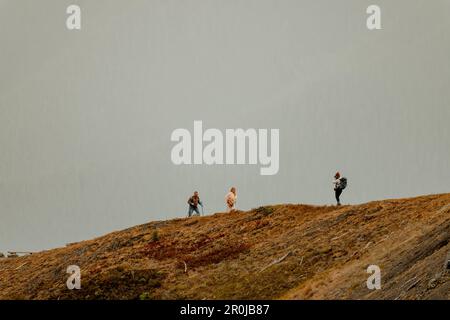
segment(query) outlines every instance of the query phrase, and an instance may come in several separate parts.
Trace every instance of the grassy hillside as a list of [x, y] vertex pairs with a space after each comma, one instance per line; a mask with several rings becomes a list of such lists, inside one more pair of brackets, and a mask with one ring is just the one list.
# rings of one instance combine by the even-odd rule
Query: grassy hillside
[[[66, 247], [42, 252], [25, 257], [0, 259], [0, 299], [434, 299], [450, 299], [450, 272], [444, 264], [450, 257], [450, 193], [405, 199], [377, 201], [359, 205], [345, 206], [276, 205], [263, 207], [246, 212], [220, 213], [209, 216], [153, 222], [109, 234], [96, 239], [73, 244]], [[365, 269], [372, 264], [379, 265], [382, 273], [382, 290], [367, 290], [366, 281], [369, 275]], [[82, 290], [67, 290], [66, 283], [68, 276], [66, 270], [69, 265], [78, 265], [81, 269]]]

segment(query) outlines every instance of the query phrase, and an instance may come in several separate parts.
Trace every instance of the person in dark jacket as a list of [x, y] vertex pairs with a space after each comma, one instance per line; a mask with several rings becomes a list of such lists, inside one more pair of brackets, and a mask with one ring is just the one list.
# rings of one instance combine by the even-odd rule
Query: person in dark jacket
[[201, 215], [200, 214], [198, 206], [203, 206], [203, 205], [199, 197], [199, 195], [197, 191], [195, 191], [193, 195], [188, 199], [189, 208], [188, 213], [188, 215], [190, 218], [195, 211], [197, 215]]
[[341, 205], [340, 200], [340, 196], [342, 193], [343, 189], [341, 186], [341, 176], [339, 172], [336, 172], [333, 183], [334, 185], [335, 196], [337, 203], [338, 207], [339, 206]]

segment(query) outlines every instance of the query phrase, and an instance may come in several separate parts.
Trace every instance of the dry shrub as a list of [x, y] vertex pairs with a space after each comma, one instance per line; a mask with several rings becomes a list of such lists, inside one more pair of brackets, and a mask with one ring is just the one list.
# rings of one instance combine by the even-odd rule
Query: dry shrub
[[263, 216], [267, 216], [272, 214], [275, 210], [273, 207], [266, 206], [262, 206], [252, 210], [255, 212], [255, 213]]
[[81, 290], [63, 290], [63, 298], [74, 299], [94, 300], [117, 299], [138, 299], [143, 292], [147, 293], [148, 298], [153, 298], [154, 291], [161, 286], [161, 283], [165, 277], [165, 274], [157, 270], [151, 269], [130, 269], [119, 266], [115, 268], [105, 270], [93, 277], [84, 278], [82, 285]]
[[188, 241], [170, 240], [154, 242], [149, 243], [143, 250], [144, 255], [157, 260], [161, 260], [173, 258], [189, 254], [205, 247], [212, 243], [216, 240], [220, 238], [224, 237], [224, 234], [220, 234], [213, 237], [205, 235], [199, 236], [196, 240], [192, 241]]
[[[227, 259], [232, 259], [237, 257], [241, 253], [246, 251], [250, 248], [249, 244], [242, 242], [236, 243], [228, 242], [223, 244], [196, 254], [192, 254], [183, 256], [179, 259], [187, 263], [188, 267], [193, 268], [212, 264], [216, 264], [221, 262]], [[184, 269], [184, 263], [180, 261], [180, 267], [182, 266]]]
[[254, 221], [248, 222], [241, 228], [240, 233], [248, 232], [256, 230], [264, 227], [269, 225], [271, 224], [267, 221], [263, 220], [256, 220]]

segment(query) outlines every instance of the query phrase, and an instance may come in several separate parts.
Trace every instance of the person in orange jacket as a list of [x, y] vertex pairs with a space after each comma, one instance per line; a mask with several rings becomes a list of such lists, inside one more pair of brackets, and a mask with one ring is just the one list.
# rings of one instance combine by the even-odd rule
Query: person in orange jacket
[[227, 212], [231, 212], [235, 210], [235, 206], [237, 198], [236, 192], [236, 188], [234, 187], [233, 186], [230, 190], [230, 192], [226, 195], [225, 199], [227, 207]]

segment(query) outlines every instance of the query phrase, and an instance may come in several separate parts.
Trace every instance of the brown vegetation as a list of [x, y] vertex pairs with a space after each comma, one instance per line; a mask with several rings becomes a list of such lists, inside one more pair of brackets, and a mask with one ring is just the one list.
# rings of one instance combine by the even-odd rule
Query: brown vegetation
[[[379, 201], [353, 206], [315, 206], [290, 204], [261, 207], [247, 212], [219, 213], [210, 216], [154, 222], [109, 234], [93, 240], [72, 244], [66, 247], [17, 258], [0, 258], [0, 299], [437, 299], [450, 299], [450, 272], [447, 268], [450, 250], [450, 193], [405, 199]], [[366, 288], [367, 266], [377, 264], [382, 271], [382, 289], [373, 291]], [[66, 283], [68, 276], [66, 270], [69, 265], [78, 265], [81, 269], [81, 290], [67, 290]]]

